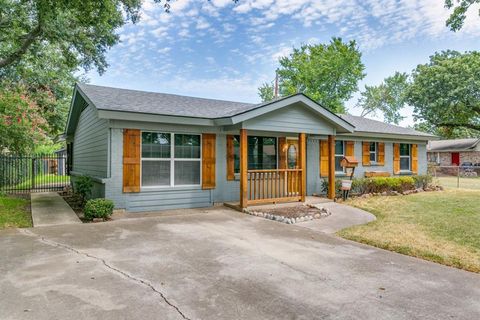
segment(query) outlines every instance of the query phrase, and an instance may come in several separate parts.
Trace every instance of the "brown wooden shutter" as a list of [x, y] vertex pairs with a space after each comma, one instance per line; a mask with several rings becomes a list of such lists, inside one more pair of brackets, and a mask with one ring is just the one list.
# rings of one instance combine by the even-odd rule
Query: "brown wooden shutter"
[[345, 142], [346, 146], [345, 156], [349, 156], [353, 157], [354, 155], [354, 141], [347, 141]]
[[281, 169], [286, 169], [287, 167], [287, 147], [288, 149], [287, 141], [286, 137], [279, 137], [278, 140], [278, 162], [279, 160], [278, 168]]
[[214, 189], [216, 185], [216, 135], [214, 134], [206, 133], [202, 135], [202, 189]]
[[412, 172], [416, 174], [418, 173], [418, 145], [416, 144], [412, 144], [411, 147], [411, 159], [412, 163], [411, 168]]
[[362, 144], [362, 165], [365, 166], [370, 166], [370, 142], [365, 142], [365, 140]]
[[323, 177], [328, 177], [329, 173], [328, 168], [328, 141], [326, 140], [320, 140], [320, 176]]
[[400, 172], [400, 144], [398, 143], [394, 143], [393, 146], [393, 170], [394, 174], [399, 174]]
[[378, 145], [378, 150], [377, 161], [378, 165], [384, 165], [385, 161], [385, 144], [383, 142], [379, 142]]
[[140, 164], [141, 154], [140, 150], [141, 142], [141, 134], [140, 130], [136, 129], [124, 129], [123, 134], [123, 192], [127, 193], [134, 192], [140, 192]]
[[235, 163], [234, 150], [234, 135], [227, 135], [227, 148], [226, 152], [227, 162], [227, 181], [231, 181], [235, 180], [235, 176], [234, 167]]

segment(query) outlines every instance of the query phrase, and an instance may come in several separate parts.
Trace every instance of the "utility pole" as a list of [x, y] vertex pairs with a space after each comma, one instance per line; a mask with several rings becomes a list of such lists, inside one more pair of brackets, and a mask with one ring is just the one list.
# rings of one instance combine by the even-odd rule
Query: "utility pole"
[[278, 98], [279, 91], [278, 84], [278, 69], [274, 72], [276, 73], [275, 77], [274, 92], [274, 98]]

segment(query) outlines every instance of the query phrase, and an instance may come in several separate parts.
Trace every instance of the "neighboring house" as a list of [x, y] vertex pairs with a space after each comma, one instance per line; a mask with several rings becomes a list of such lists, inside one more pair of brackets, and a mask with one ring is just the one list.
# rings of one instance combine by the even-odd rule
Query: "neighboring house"
[[468, 139], [458, 139], [446, 140], [430, 141], [427, 147], [428, 161], [442, 166], [458, 166], [465, 163], [480, 164], [480, 138], [470, 138]]
[[[355, 176], [376, 175], [402, 175], [425, 174], [427, 170], [426, 143], [434, 137], [421, 132], [355, 116], [334, 114], [301, 93], [260, 104], [242, 103], [88, 85], [76, 84], [66, 128], [67, 144], [72, 181], [79, 175], [90, 175], [95, 181], [94, 195], [113, 199], [116, 207], [132, 211], [148, 211], [175, 208], [206, 207], [216, 203], [239, 202], [242, 207], [256, 203], [304, 200], [306, 195], [321, 194], [325, 179], [331, 187], [345, 173], [340, 163], [343, 156], [353, 156], [361, 162], [355, 172]], [[327, 196], [334, 197], [333, 186]]]

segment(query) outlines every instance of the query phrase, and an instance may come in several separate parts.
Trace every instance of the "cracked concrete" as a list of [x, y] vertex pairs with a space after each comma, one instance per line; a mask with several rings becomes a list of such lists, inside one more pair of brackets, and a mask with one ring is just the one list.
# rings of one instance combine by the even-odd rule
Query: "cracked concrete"
[[123, 220], [105, 223], [36, 228], [21, 232], [7, 231], [0, 232], [0, 319], [98, 319], [377, 319], [474, 319], [480, 317], [480, 275], [470, 273], [354, 243], [298, 226], [291, 226], [242, 214], [224, 208], [201, 209], [195, 214]]
[[40, 237], [28, 230], [24, 230], [20, 229], [19, 232], [23, 233], [30, 236], [37, 237], [44, 243], [51, 246], [56, 247], [62, 248], [70, 251], [76, 254], [81, 255], [96, 260], [100, 262], [107, 268], [113, 271], [126, 278], [134, 281], [151, 289], [155, 293], [159, 295], [164, 301], [167, 304], [176, 310], [180, 316], [184, 319], [191, 320], [185, 316], [181, 310], [175, 305], [170, 302], [161, 291], [160, 291], [147, 281], [135, 277], [122, 270], [116, 268], [108, 263], [103, 259], [87, 253], [78, 250], [70, 246], [64, 244], [49, 240], [45, 239], [45, 237]]

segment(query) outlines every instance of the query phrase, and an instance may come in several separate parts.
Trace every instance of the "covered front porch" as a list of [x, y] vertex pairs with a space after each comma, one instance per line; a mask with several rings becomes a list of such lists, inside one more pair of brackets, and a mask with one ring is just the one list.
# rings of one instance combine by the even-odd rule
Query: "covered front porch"
[[[320, 166], [325, 170], [328, 166], [328, 189], [327, 198], [333, 199], [335, 195], [335, 138], [338, 133], [351, 133], [355, 129], [352, 125], [307, 97], [301, 94], [279, 99], [227, 119], [219, 120], [227, 137], [227, 181], [239, 180], [239, 188], [238, 207], [241, 211], [248, 206], [286, 202], [305, 202], [307, 194], [320, 193], [321, 191], [318, 185], [307, 187], [307, 181], [312, 180], [312, 175], [318, 176]], [[320, 144], [323, 149], [320, 153]], [[307, 153], [307, 145], [310, 149]]]
[[[243, 128], [239, 130], [239, 161], [240, 201], [237, 203], [227, 203], [228, 206], [241, 210], [254, 205], [274, 204], [288, 202], [305, 202], [307, 194], [307, 133], [301, 132], [295, 137], [291, 134], [286, 137], [277, 137], [277, 146], [276, 165], [274, 169], [252, 169], [252, 165], [249, 164], [249, 158], [252, 159], [249, 155], [249, 130]], [[332, 199], [335, 197], [335, 135], [327, 135], [328, 147], [328, 189], [327, 198]]]

